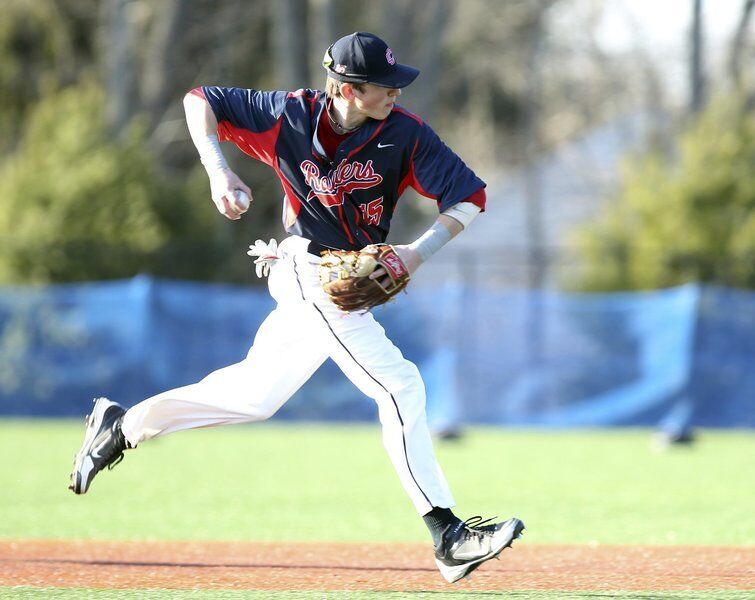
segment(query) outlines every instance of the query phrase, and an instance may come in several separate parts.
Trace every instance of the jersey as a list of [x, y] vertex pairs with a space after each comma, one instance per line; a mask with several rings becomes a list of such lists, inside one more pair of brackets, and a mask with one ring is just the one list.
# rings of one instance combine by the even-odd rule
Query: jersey
[[452, 151], [422, 119], [397, 105], [385, 120], [369, 120], [338, 145], [333, 157], [327, 155], [317, 134], [319, 119], [327, 119], [325, 93], [307, 88], [292, 92], [204, 86], [201, 91], [217, 119], [219, 140], [232, 142], [242, 151], [272, 167], [285, 191], [283, 221], [286, 231], [332, 248], [358, 250], [369, 244], [384, 242], [389, 232], [392, 217], [398, 201], [405, 189], [410, 186], [424, 196], [435, 199], [441, 212], [466, 199], [485, 187], [485, 183]]

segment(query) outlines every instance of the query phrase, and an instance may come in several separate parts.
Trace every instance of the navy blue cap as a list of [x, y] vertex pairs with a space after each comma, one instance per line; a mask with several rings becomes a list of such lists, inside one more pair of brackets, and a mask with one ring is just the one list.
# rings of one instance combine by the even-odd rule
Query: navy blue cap
[[383, 87], [396, 88], [403, 88], [412, 83], [419, 73], [418, 69], [405, 65], [399, 64], [395, 59], [391, 50], [383, 40], [373, 34], [364, 32], [355, 32], [338, 40], [327, 49], [323, 61], [323, 65], [328, 72], [329, 76], [339, 81], [359, 83], [369, 83]]

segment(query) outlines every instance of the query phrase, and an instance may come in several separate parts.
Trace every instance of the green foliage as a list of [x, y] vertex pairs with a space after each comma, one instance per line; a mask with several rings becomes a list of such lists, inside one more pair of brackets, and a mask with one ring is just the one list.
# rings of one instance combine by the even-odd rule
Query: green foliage
[[179, 184], [168, 182], [158, 174], [154, 160], [148, 149], [144, 130], [138, 124], [128, 128], [117, 141], [110, 136], [103, 113], [105, 103], [103, 91], [94, 83], [86, 82], [48, 95], [32, 109], [22, 131], [16, 152], [0, 166], [0, 235], [4, 250], [0, 258], [0, 283], [41, 283], [129, 277], [139, 272], [170, 273], [175, 276], [202, 277], [210, 272], [211, 262], [191, 261], [189, 272], [180, 270], [181, 264], [166, 264], [166, 257], [182, 253], [173, 244], [167, 252], [172, 239], [191, 239], [193, 244], [203, 244], [212, 232], [211, 211], [194, 210], [205, 190], [195, 176]]
[[695, 281], [755, 289], [755, 140], [755, 113], [745, 111], [739, 102], [722, 100], [713, 104], [680, 138], [678, 156], [671, 162], [655, 151], [628, 161], [623, 190], [602, 216], [578, 233], [575, 246], [585, 262], [585, 273], [579, 287], [586, 290], [650, 289]]
[[85, 57], [91, 54], [91, 31], [96, 30], [95, 21], [98, 5], [96, 0], [5, 0], [2, 5], [0, 23], [0, 151], [11, 145], [28, 107], [51, 85], [60, 85], [71, 82]]

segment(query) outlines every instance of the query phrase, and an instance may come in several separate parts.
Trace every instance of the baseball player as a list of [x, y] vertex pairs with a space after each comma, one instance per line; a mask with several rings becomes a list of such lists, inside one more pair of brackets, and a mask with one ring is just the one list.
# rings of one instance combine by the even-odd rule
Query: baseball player
[[[203, 86], [186, 94], [184, 103], [189, 131], [209, 177], [212, 199], [221, 215], [236, 221], [247, 210], [253, 192], [228, 166], [218, 142], [228, 141], [274, 169], [285, 191], [283, 218], [288, 237], [280, 244], [257, 241], [250, 249], [259, 275], [267, 275], [269, 291], [278, 304], [260, 327], [244, 361], [213, 372], [198, 383], [160, 393], [127, 409], [105, 398], [97, 399], [87, 423], [84, 443], [75, 460], [70, 487], [77, 495], [86, 493], [96, 473], [121, 461], [124, 451], [153, 438], [187, 429], [262, 420], [271, 417], [329, 356], [359, 389], [377, 402], [385, 447], [403, 487], [431, 532], [438, 567], [446, 581], [457, 581], [506, 548], [520, 535], [525, 525], [516, 517], [496, 524], [477, 516], [462, 522], [451, 510], [455, 503], [434, 453], [425, 415], [425, 389], [417, 367], [403, 357], [368, 310], [343, 312], [324, 291], [318, 273], [321, 253], [333, 249], [357, 251], [386, 239], [397, 202], [408, 186], [438, 203], [439, 216], [431, 228], [411, 244], [392, 246], [409, 275], [468, 225], [485, 206], [485, 184], [441, 140], [422, 119], [396, 104], [401, 92], [420, 74], [417, 69], [398, 63], [386, 43], [373, 34], [358, 32], [341, 38], [328, 48], [323, 64], [328, 74], [324, 92], [306, 89], [290, 92]], [[379, 280], [386, 272], [380, 268], [368, 277]]]

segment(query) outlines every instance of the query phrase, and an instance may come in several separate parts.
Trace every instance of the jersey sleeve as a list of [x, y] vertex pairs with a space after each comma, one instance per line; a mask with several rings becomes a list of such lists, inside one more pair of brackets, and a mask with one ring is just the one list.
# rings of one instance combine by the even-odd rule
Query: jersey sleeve
[[486, 185], [438, 136], [427, 124], [423, 123], [419, 130], [417, 141], [411, 159], [411, 168], [413, 176], [410, 185], [419, 193], [437, 201], [439, 210], [441, 212], [471, 197]]
[[461, 202], [468, 202], [478, 207], [482, 213], [485, 211], [486, 203], [486, 193], [484, 188], [481, 188], [465, 199]]
[[280, 118], [283, 113], [289, 93], [284, 91], [260, 91], [248, 89], [211, 86], [202, 86], [202, 91], [218, 122], [218, 136], [220, 141], [230, 141], [246, 153], [270, 165], [275, 155], [275, 144], [280, 126]]

